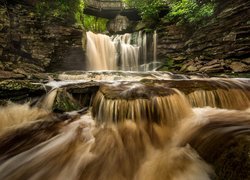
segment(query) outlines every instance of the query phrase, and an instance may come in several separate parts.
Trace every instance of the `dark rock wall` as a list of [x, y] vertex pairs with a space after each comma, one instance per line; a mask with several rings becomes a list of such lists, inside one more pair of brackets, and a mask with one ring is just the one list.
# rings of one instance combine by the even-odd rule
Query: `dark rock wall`
[[168, 25], [158, 30], [158, 36], [157, 53], [157, 57], [161, 59], [163, 59], [167, 57], [167, 59], [169, 58], [177, 60], [184, 60], [186, 56], [186, 49], [185, 45], [186, 41], [190, 38], [190, 34], [193, 32], [190, 32], [188, 28], [184, 26]]
[[4, 3], [0, 3], [0, 70], [14, 71], [20, 73], [31, 73], [42, 72], [48, 70], [52, 71], [59, 70], [64, 70], [83, 69], [84, 67], [83, 63], [85, 57], [82, 45], [82, 37], [83, 33], [82, 29], [76, 28], [70, 25], [65, 24], [62, 19], [50, 18], [43, 19], [35, 13], [33, 6], [22, 4], [16, 4], [16, 3], [5, 5]]
[[214, 17], [204, 26], [194, 29], [195, 28], [176, 26], [167, 26], [164, 31], [162, 28], [159, 32], [158, 57], [164, 60], [170, 59], [174, 60], [175, 64], [181, 63], [183, 66], [177, 66], [175, 67], [177, 71], [189, 71], [212, 72], [250, 72], [250, 0], [220, 0]]

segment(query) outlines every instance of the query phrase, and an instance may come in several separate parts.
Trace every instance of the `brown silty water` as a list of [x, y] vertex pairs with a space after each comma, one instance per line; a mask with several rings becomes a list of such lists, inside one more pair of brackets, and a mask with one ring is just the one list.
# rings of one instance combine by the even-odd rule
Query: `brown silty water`
[[[35, 105], [25, 104], [21, 105], [11, 104], [1, 108], [0, 113], [1, 120], [0, 133], [0, 179], [56, 179], [123, 180], [177, 180], [238, 179], [248, 179], [250, 175], [249, 139], [250, 131], [250, 95], [249, 80], [225, 79], [199, 79], [177, 80], [163, 80], [146, 79], [134, 82], [98, 82], [99, 89], [94, 93], [92, 102], [88, 110], [75, 112], [57, 113], [53, 112], [53, 103], [60, 89], [69, 89], [69, 84], [49, 93]], [[83, 100], [75, 98], [76, 101]]]

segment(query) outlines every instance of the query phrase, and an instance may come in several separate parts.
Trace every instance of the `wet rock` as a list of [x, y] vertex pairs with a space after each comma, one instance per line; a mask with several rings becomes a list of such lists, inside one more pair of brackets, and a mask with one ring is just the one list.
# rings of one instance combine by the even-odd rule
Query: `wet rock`
[[[188, 103], [183, 96], [171, 88], [144, 83], [123, 83], [125, 84], [113, 85], [102, 85], [96, 95], [93, 102], [92, 109], [92, 114], [95, 119], [99, 122], [105, 121], [114, 122], [121, 122], [129, 119], [138, 122], [142, 119], [146, 122], [153, 122], [170, 127], [175, 127], [178, 121], [182, 118], [189, 115], [191, 111], [190, 107]], [[175, 112], [182, 112], [180, 113], [172, 113], [173, 108]], [[181, 111], [176, 111], [177, 108]], [[170, 103], [175, 102], [177, 103]]]
[[243, 63], [239, 62], [232, 62], [230, 66], [230, 68], [231, 68], [233, 72], [249, 72], [250, 71], [250, 67], [247, 65]]
[[70, 94], [66, 91], [64, 90], [66, 89], [59, 89], [53, 106], [53, 110], [57, 112], [68, 112], [78, 110], [82, 109], [81, 108], [80, 104], [73, 98], [71, 94]]
[[217, 59], [213, 59], [215, 60], [212, 60], [206, 63], [206, 64], [204, 65], [209, 66], [217, 64], [220, 64], [220, 60]]
[[180, 71], [183, 72], [196, 72], [203, 66], [202, 61], [201, 61], [197, 58], [196, 57], [193, 61], [193, 59], [189, 61], [188, 61], [181, 67]]
[[198, 71], [198, 68], [195, 66], [191, 65], [187, 67], [186, 70], [187, 71], [189, 72], [193, 72]]
[[27, 80], [4, 80], [0, 82], [0, 99], [5, 100], [9, 100], [17, 102], [20, 101], [28, 101], [32, 98], [41, 96], [46, 93], [46, 91], [43, 84], [35, 83], [32, 82]]
[[0, 79], [21, 79], [25, 78], [25, 75], [19, 74], [20, 73], [16, 73], [9, 71], [4, 71], [0, 70]]
[[245, 58], [247, 59], [243, 59], [242, 62], [248, 65], [250, 65], [250, 58]]
[[224, 68], [220, 65], [222, 64], [215, 64], [207, 66], [206, 66], [199, 69], [200, 72], [213, 73], [223, 72], [224, 70]]
[[172, 59], [175, 61], [180, 61], [181, 62], [187, 59], [187, 57], [183, 56], [179, 56], [175, 58]]
[[223, 41], [232, 42], [236, 41], [236, 33], [235, 32], [231, 32], [223, 38]]

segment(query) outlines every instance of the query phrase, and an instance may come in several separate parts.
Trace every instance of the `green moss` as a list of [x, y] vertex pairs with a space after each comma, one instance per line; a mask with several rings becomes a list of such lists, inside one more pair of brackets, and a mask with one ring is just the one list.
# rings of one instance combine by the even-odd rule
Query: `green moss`
[[164, 65], [163, 66], [160, 70], [163, 71], [169, 71], [173, 68], [174, 62], [175, 61], [171, 58], [167, 58], [165, 61]]
[[58, 92], [55, 103], [53, 109], [55, 110], [53, 111], [63, 112], [67, 112], [81, 109], [81, 107], [79, 103], [65, 90], [62, 90]]
[[46, 91], [43, 85], [42, 84], [34, 83], [24, 80], [5, 80], [0, 82], [0, 99], [3, 100], [19, 101], [22, 100], [32, 97], [36, 96], [40, 96], [46, 93]]
[[1, 82], [0, 83], [0, 90], [20, 90], [25, 88], [27, 89], [34, 90], [43, 89], [43, 86], [41, 84], [33, 83], [29, 81], [19, 80], [5, 80]]

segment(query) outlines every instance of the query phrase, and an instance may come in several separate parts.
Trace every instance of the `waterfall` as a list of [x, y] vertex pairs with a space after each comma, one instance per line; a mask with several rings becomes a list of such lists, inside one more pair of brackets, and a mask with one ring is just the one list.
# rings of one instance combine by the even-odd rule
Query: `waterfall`
[[147, 64], [147, 33], [144, 33], [142, 43], [143, 41], [142, 45], [143, 57], [143, 64]]
[[116, 45], [117, 49], [119, 49], [119, 51], [117, 52], [116, 61], [119, 63], [117, 63], [121, 70], [132, 70], [137, 71], [138, 69], [139, 51], [139, 47], [136, 45], [131, 45], [131, 39], [132, 34], [129, 34], [127, 33], [123, 35], [117, 35], [112, 37], [113, 41]]
[[148, 71], [156, 68], [149, 63], [155, 63], [156, 61], [157, 36], [156, 31], [152, 34], [140, 31], [131, 34], [127, 33], [123, 35], [114, 35], [111, 37], [101, 34], [95, 34], [91, 32], [87, 32], [87, 47], [86, 51], [87, 59], [87, 70], [114, 70], [137, 71]]
[[89, 31], [88, 33], [87, 31], [87, 45], [86, 49], [87, 61], [87, 66], [88, 70], [116, 70], [117, 68], [116, 64], [115, 59], [116, 52], [115, 45], [111, 40], [109, 36], [101, 34], [95, 34]]
[[157, 32], [155, 29], [153, 37], [153, 51], [154, 49], [153, 54], [154, 54], [153, 57], [153, 61], [156, 62], [157, 60]]

